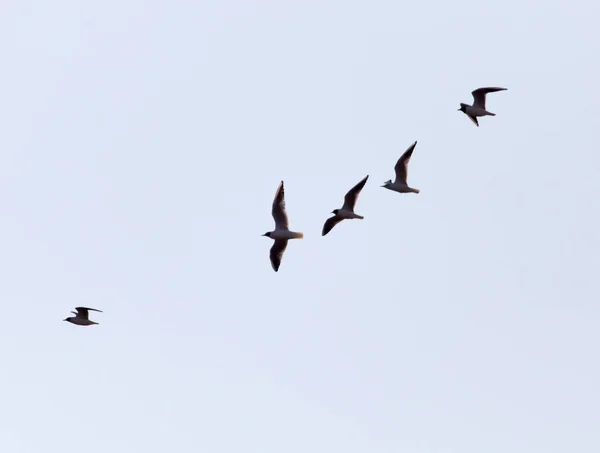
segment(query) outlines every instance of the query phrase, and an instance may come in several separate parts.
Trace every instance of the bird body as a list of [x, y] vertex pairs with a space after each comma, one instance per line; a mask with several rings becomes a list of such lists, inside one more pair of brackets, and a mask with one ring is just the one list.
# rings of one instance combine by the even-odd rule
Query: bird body
[[85, 326], [96, 325], [99, 323], [89, 320], [89, 311], [103, 312], [100, 310], [84, 307], [76, 307], [76, 312], [70, 311], [76, 316], [66, 318], [62, 321], [66, 321], [76, 325]]
[[468, 115], [476, 117], [487, 116], [496, 116], [496, 114], [488, 111], [484, 108], [476, 107], [462, 103], [460, 104], [462, 109], [463, 108], [464, 108], [464, 112]]
[[272, 213], [275, 223], [275, 229], [262, 235], [275, 240], [270, 251], [270, 257], [271, 265], [276, 273], [279, 269], [284, 252], [290, 239], [301, 239], [305, 236], [300, 232], [294, 232], [289, 230], [289, 223], [285, 207], [285, 200], [284, 183], [282, 180], [275, 195], [272, 207]]
[[274, 231], [264, 234], [264, 236], [269, 237], [275, 240], [302, 239], [304, 235], [302, 234], [304, 233], [289, 231], [291, 230], [279, 229], [275, 229]]
[[339, 217], [343, 220], [358, 219], [364, 219], [364, 217], [353, 212], [353, 211], [348, 210], [341, 208], [343, 209], [340, 209], [336, 210], [335, 215]]
[[344, 203], [341, 209], [336, 209], [331, 212], [335, 215], [329, 218], [325, 223], [322, 232], [322, 236], [324, 236], [330, 232], [335, 226], [343, 220], [350, 219], [364, 219], [364, 217], [355, 213], [354, 210], [358, 197], [366, 182], [369, 176], [368, 175], [364, 178], [351, 189], [347, 193], [344, 199]]
[[506, 90], [506, 88], [494, 87], [486, 87], [474, 90], [472, 93], [474, 100], [473, 105], [469, 105], [464, 103], [460, 103], [460, 107], [458, 110], [466, 114], [477, 127], [479, 127], [477, 117], [488, 116], [497, 116], [493, 113], [486, 110], [486, 94], [488, 93]]
[[65, 319], [65, 320], [74, 324], [83, 326], [96, 325], [99, 323], [95, 322], [94, 322], [88, 319], [81, 319], [76, 316], [74, 317], [70, 317]]
[[396, 176], [393, 183], [391, 179], [387, 181], [381, 186], [390, 190], [401, 193], [420, 193], [420, 190], [409, 186], [407, 182], [408, 165], [410, 161], [413, 152], [416, 146], [417, 142], [416, 140], [403, 154], [398, 160], [394, 168]]
[[421, 193], [419, 189], [412, 188], [410, 187], [405, 183], [400, 182], [396, 181], [397, 182], [393, 182], [389, 179], [382, 187], [386, 188], [393, 191], [400, 193], [417, 193], [415, 194]]

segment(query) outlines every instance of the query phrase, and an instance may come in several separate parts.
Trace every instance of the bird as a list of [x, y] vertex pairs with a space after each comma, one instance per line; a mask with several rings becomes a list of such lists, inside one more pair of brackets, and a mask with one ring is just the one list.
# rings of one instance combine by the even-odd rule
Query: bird
[[305, 235], [300, 232], [294, 232], [289, 230], [289, 224], [285, 206], [285, 198], [284, 183], [282, 180], [276, 192], [272, 207], [272, 213], [275, 223], [275, 229], [262, 235], [270, 238], [274, 240], [273, 246], [270, 250], [270, 257], [271, 265], [276, 273], [279, 269], [284, 251], [285, 252], [289, 239], [302, 239]]
[[75, 307], [76, 312], [72, 311], [70, 312], [76, 315], [73, 317], [69, 317], [63, 320], [77, 325], [84, 326], [96, 325], [100, 323], [89, 320], [89, 312], [90, 310], [98, 312], [102, 312], [103, 311], [92, 308], [80, 307]]
[[417, 143], [416, 140], [404, 153], [397, 162], [394, 168], [396, 176], [394, 183], [390, 179], [381, 186], [387, 189], [401, 193], [414, 193], [418, 194], [421, 190], [409, 187], [407, 181], [408, 165]]
[[472, 106], [464, 103], [460, 103], [460, 107], [458, 110], [466, 114], [477, 127], [479, 127], [477, 117], [486, 116], [495, 116], [495, 114], [486, 110], [486, 94], [499, 91], [507, 90], [507, 88], [495, 87], [485, 87], [476, 89], [472, 93], [474, 101]]
[[347, 192], [344, 198], [344, 203], [341, 209], [336, 209], [332, 211], [333, 216], [326, 220], [322, 232], [322, 236], [324, 236], [330, 232], [338, 223], [345, 219], [364, 219], [364, 217], [355, 213], [354, 210], [359, 194], [365, 185], [369, 175], [368, 175]]

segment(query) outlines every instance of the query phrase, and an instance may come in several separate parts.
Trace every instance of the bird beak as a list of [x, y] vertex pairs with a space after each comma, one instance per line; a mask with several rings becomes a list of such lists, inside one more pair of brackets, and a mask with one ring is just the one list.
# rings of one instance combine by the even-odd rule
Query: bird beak
[[457, 108], [457, 111], [461, 111], [460, 107], [458, 110]]
[[260, 235], [262, 236], [266, 236], [266, 232], [265, 234]]

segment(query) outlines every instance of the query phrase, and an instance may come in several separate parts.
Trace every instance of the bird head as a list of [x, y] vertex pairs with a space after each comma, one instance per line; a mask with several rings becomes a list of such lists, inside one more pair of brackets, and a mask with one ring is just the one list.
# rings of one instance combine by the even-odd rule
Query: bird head
[[331, 213], [335, 215], [337, 215], [339, 211], [339, 209], [334, 209]]
[[271, 237], [271, 232], [268, 232], [264, 234], [261, 236]]
[[385, 182], [384, 183], [381, 187], [387, 187], [387, 186], [392, 184], [392, 182], [393, 181], [389, 180]]
[[466, 110], [467, 105], [463, 103], [460, 103], [460, 108], [456, 110], [458, 111], [462, 111], [464, 113]]

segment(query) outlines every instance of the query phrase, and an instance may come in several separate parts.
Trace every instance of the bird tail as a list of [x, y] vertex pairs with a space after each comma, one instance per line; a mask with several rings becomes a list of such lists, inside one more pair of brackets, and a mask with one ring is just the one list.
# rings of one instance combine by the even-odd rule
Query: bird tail
[[360, 215], [356, 215], [356, 219], [362, 219], [360, 220], [364, 219], [364, 216]]
[[417, 194], [421, 192], [420, 191], [419, 189], [413, 189], [413, 192]]
[[304, 238], [304, 234], [301, 232], [293, 232], [293, 234], [292, 238], [295, 239], [302, 239]]
[[490, 116], [496, 116], [496, 114], [488, 111], [486, 111], [487, 115]]

